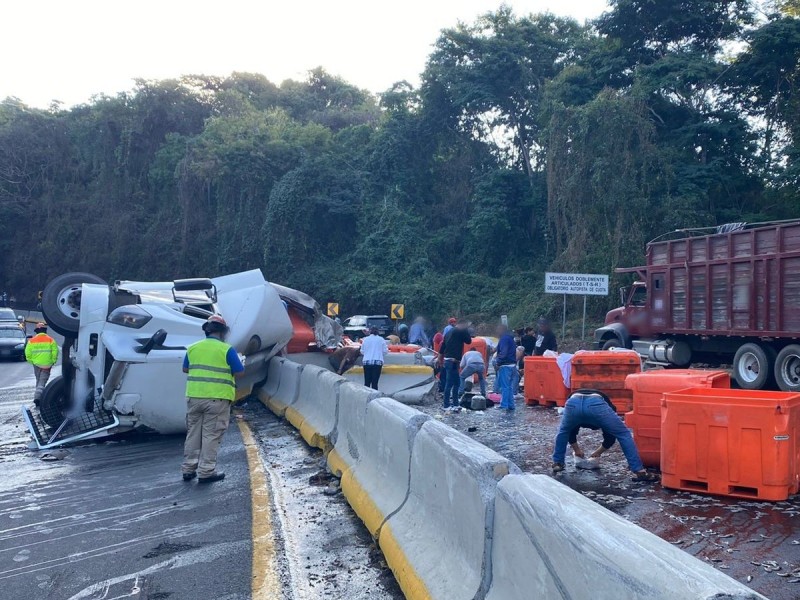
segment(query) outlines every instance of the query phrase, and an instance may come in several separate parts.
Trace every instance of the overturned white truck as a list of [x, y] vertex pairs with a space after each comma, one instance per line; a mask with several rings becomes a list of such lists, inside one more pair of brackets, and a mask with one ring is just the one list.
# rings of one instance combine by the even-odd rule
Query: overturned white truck
[[[223, 316], [230, 327], [228, 341], [244, 358], [245, 376], [237, 381], [237, 399], [244, 398], [266, 381], [268, 360], [280, 352], [289, 354], [295, 362], [316, 364], [330, 369], [330, 354], [341, 343], [342, 327], [322, 313], [315, 299], [301, 292], [267, 282], [258, 269], [211, 279], [187, 279], [170, 282], [121, 281], [111, 285], [88, 273], [68, 273], [52, 279], [43, 290], [42, 312], [51, 329], [64, 337], [61, 352], [61, 374], [50, 381], [37, 408], [23, 407], [23, 416], [39, 449], [141, 429], [167, 434], [186, 431], [185, 377], [181, 369], [187, 346], [203, 337], [201, 326], [213, 313]], [[432, 387], [432, 372], [419, 354], [395, 353], [387, 357], [387, 372], [381, 383], [381, 391], [403, 401], [420, 401]], [[358, 366], [347, 377], [359, 380]]]
[[185, 378], [180, 370], [187, 346], [203, 337], [201, 325], [212, 313], [224, 316], [230, 327], [229, 343], [245, 358], [245, 377], [237, 383], [237, 396], [244, 397], [267, 376], [266, 361], [283, 349], [292, 337], [293, 330], [285, 304], [277, 290], [266, 281], [259, 269], [211, 279], [190, 279], [171, 282], [144, 282], [122, 281], [110, 286], [97, 277], [83, 273], [68, 273], [50, 281], [43, 292], [42, 311], [50, 328], [65, 337], [61, 353], [61, 375], [50, 380], [37, 409], [23, 408], [23, 415], [39, 447], [43, 448], [139, 428], [147, 428], [160, 433], [177, 433], [185, 430]]

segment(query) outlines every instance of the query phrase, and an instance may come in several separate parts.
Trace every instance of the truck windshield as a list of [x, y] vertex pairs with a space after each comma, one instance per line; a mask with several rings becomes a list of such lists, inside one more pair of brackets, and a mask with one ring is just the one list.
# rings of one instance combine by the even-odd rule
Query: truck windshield
[[646, 287], [642, 286], [636, 286], [633, 290], [630, 300], [630, 306], [642, 307], [646, 305], [647, 297], [647, 291]]

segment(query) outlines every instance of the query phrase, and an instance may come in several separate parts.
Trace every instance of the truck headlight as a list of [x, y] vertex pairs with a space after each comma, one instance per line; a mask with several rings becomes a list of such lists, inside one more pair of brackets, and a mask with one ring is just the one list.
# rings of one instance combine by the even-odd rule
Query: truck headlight
[[152, 316], [138, 305], [125, 305], [114, 310], [108, 315], [107, 322], [114, 324], [136, 329], [141, 328], [152, 319]]

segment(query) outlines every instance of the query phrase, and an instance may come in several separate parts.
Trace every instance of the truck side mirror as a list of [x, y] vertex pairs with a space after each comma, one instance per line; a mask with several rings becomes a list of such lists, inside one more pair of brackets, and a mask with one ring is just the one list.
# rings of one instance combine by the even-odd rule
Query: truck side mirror
[[167, 336], [167, 331], [163, 329], [159, 329], [154, 333], [148, 341], [137, 349], [136, 351], [143, 354], [147, 354], [156, 347], [163, 346]]

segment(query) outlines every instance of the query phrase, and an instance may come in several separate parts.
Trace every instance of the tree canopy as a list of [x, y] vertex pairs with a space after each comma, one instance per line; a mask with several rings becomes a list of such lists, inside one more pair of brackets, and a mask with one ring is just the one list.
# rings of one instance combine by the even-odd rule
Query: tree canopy
[[[91, 271], [107, 278], [171, 279], [261, 268], [268, 279], [303, 290], [323, 301], [338, 301], [346, 312], [386, 312], [391, 302], [406, 302], [409, 311], [439, 317], [453, 312], [490, 318], [504, 311], [521, 320], [552, 310], [552, 300], [540, 293], [545, 269], [612, 273], [615, 267], [641, 264], [645, 242], [672, 229], [798, 217], [800, 177], [800, 5], [792, 0], [758, 4], [744, 0], [613, 0], [607, 13], [587, 24], [549, 14], [517, 15], [506, 7], [441, 32], [417, 87], [401, 81], [377, 96], [317, 67], [302, 81], [271, 82], [259, 74], [234, 73], [227, 77], [187, 75], [175, 80], [138, 81], [132, 90], [70, 108], [35, 109], [11, 97], [0, 103], [0, 287], [28, 299], [51, 277], [67, 270]], [[605, 310], [613, 299], [594, 301], [593, 310]]]

